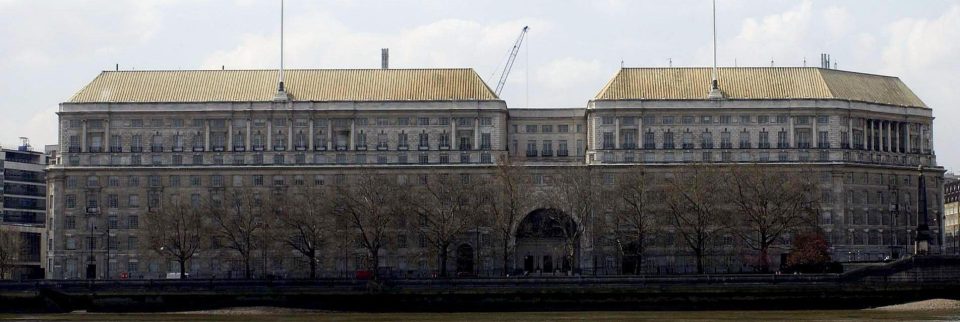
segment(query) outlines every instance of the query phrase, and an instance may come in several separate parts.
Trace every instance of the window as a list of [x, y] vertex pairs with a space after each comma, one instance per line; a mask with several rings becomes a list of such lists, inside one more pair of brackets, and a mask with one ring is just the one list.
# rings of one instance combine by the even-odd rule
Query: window
[[742, 124], [749, 124], [751, 119], [751, 116], [749, 115], [741, 115], [740, 117], [740, 121], [738, 121]]
[[396, 121], [398, 126], [409, 126], [410, 122], [410, 118], [406, 117], [398, 117]]
[[273, 164], [285, 164], [285, 155], [281, 154], [275, 154], [273, 157]]
[[221, 175], [211, 175], [210, 178], [212, 187], [223, 187], [224, 185], [223, 180], [223, 176]]
[[695, 117], [693, 116], [682, 116], [681, 119], [681, 124], [694, 124], [695, 122]]
[[724, 149], [731, 149], [732, 147], [731, 135], [729, 131], [725, 131], [721, 132], [721, 148]]
[[117, 209], [119, 206], [119, 196], [116, 194], [109, 194], [107, 200], [107, 205], [109, 209]]
[[819, 131], [818, 134], [818, 139], [817, 144], [818, 148], [830, 148], [829, 137], [829, 132], [827, 131]]
[[751, 148], [750, 135], [750, 133], [746, 130], [743, 131], [739, 133], [739, 148], [742, 149], [747, 149]]
[[558, 147], [557, 156], [563, 157], [568, 156], [568, 147], [567, 140], [559, 140], [558, 143]]
[[797, 148], [801, 148], [804, 149], [808, 148], [812, 148], [812, 144], [811, 129], [796, 129], [796, 136]]
[[663, 148], [664, 149], [673, 149], [675, 148], [674, 141], [674, 133], [668, 131], [663, 134], [664, 139]]
[[550, 140], [544, 140], [542, 143], [542, 156], [552, 156], [553, 154], [552, 141]]
[[761, 115], [757, 116], [757, 123], [762, 124], [770, 123], [769, 122], [769, 116], [765, 115]]
[[323, 175], [315, 175], [314, 180], [314, 185], [318, 186], [322, 186], [325, 185], [325, 179]]
[[643, 148], [646, 149], [655, 149], [655, 133], [649, 131], [645, 133], [644, 132], [643, 141]]
[[557, 128], [557, 132], [562, 133], [568, 133], [569, 131], [569, 125], [558, 125]]
[[819, 115], [821, 116], [817, 116], [817, 123], [820, 124], [828, 124], [829, 122], [829, 116], [825, 115]]
[[262, 181], [264, 180], [263, 175], [254, 175], [252, 179], [254, 187], [255, 186], [263, 186], [264, 182]]
[[770, 148], [769, 137], [769, 133], [765, 130], [761, 130], [763, 131], [759, 132], [758, 139], [758, 147], [762, 149], [765, 149]]
[[283, 176], [279, 176], [279, 175], [273, 177], [273, 185], [276, 186], [284, 186], [285, 184], [285, 177]]
[[603, 132], [602, 137], [602, 143], [603, 149], [614, 149], [615, 147], [614, 133], [609, 131], [607, 132]]
[[70, 194], [69, 194], [65, 196], [65, 200], [66, 208], [71, 209], [77, 208], [76, 207], [77, 200], [76, 195]]
[[682, 134], [682, 145], [683, 149], [692, 149], [694, 148], [693, 139], [693, 133], [690, 132], [686, 132]]
[[777, 148], [790, 148], [787, 133], [785, 130], [781, 129], [778, 133], [778, 139]]
[[419, 155], [418, 160], [419, 164], [428, 164], [429, 162], [429, 155], [425, 153], [423, 153]]
[[788, 116], [786, 115], [781, 114], [776, 116], [776, 122], [780, 124], [784, 124], [787, 123], [788, 119]]
[[528, 133], [536, 133], [538, 128], [537, 125], [526, 125], [525, 128], [525, 132]]
[[492, 118], [490, 117], [481, 117], [480, 120], [480, 125], [483, 126], [492, 126]]
[[663, 116], [662, 119], [662, 124], [667, 125], [675, 124], [674, 123], [674, 117], [672, 116]]
[[526, 156], [529, 157], [536, 157], [537, 155], [537, 145], [535, 140], [528, 140], [527, 143], [527, 147]]
[[601, 119], [602, 126], [603, 125], [613, 125], [615, 122], [615, 118], [612, 116], [603, 116]]
[[551, 125], [542, 125], [541, 127], [542, 133], [552, 133], [553, 131], [553, 126]]
[[480, 149], [483, 150], [490, 150], [491, 148], [491, 134], [489, 133], [481, 133], [481, 140]]
[[139, 208], [140, 204], [139, 201], [139, 195], [135, 194], [130, 194], [132, 195], [128, 195], [128, 202], [127, 204], [128, 208]]
[[430, 119], [427, 117], [419, 117], [418, 120], [417, 125], [426, 126], [426, 125], [430, 125]]
[[439, 145], [440, 149], [449, 149], [450, 145], [450, 136], [446, 133], [445, 132], [440, 135], [439, 141]]
[[441, 125], [449, 125], [449, 118], [443, 117], [439, 118], [438, 119], [438, 124]]
[[148, 176], [148, 186], [153, 187], [160, 187], [161, 185], [161, 180], [160, 176], [156, 175], [150, 175], [152, 176]]
[[202, 165], [203, 163], [203, 155], [199, 154], [196, 154], [192, 156], [192, 164], [195, 165]]
[[424, 150], [429, 149], [429, 134], [425, 132], [423, 132], [419, 134], [419, 149]]

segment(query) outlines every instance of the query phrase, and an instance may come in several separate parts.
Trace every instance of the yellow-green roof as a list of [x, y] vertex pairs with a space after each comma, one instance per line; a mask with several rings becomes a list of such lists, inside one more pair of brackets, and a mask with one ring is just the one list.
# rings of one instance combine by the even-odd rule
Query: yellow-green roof
[[[499, 99], [473, 69], [301, 69], [303, 70], [284, 70], [285, 87], [290, 99], [296, 101], [423, 101], [446, 100], [495, 100]], [[131, 102], [136, 103], [159, 102], [252, 102], [273, 100], [277, 91], [278, 70], [178, 70], [174, 71], [104, 71], [71, 98], [67, 103]]]
[[[899, 78], [885, 76], [818, 68], [794, 67], [744, 67], [742, 68], [719, 68], [718, 75], [719, 86], [727, 99], [824, 99], [857, 101], [889, 105], [928, 108]], [[623, 68], [614, 77], [596, 96], [595, 100], [706, 100], [709, 92], [712, 75], [711, 68]]]

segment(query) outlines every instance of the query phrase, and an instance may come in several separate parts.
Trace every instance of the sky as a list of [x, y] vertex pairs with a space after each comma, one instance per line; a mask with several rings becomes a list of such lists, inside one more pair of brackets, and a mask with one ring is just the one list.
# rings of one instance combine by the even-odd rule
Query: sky
[[[583, 107], [621, 67], [709, 66], [712, 62], [710, 0], [641, 1], [619, 0], [566, 1], [562, 0], [322, 0], [285, 0], [285, 67], [290, 68], [380, 68], [380, 48], [390, 48], [390, 68], [473, 67], [494, 88], [507, 55], [523, 26], [531, 27], [501, 96], [510, 107]], [[0, 0], [0, 144], [12, 148], [21, 136], [29, 137], [34, 147], [56, 143], [58, 104], [64, 101], [105, 70], [204, 69], [278, 68], [279, 60], [279, 0]], [[960, 170], [960, 150], [949, 142], [960, 136], [960, 90], [960, 1], [936, 0], [898, 1], [886, 0], [805, 1], [763, 0], [717, 0], [718, 64], [722, 66], [818, 66], [820, 53], [829, 53], [840, 69], [900, 77], [933, 111], [935, 147], [939, 163], [951, 170]]]

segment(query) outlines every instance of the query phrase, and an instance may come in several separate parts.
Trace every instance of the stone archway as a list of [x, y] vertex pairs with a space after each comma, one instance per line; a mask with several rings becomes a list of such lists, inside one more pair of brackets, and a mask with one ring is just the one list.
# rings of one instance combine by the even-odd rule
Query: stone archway
[[550, 208], [532, 210], [517, 226], [515, 233], [516, 241], [517, 270], [521, 270], [526, 274], [547, 274], [568, 273], [573, 269], [573, 258], [577, 245], [572, 244], [571, 240], [577, 230], [577, 224], [571, 216], [559, 210]]
[[458, 275], [468, 274], [472, 274], [474, 271], [474, 251], [472, 246], [468, 244], [463, 244], [458, 247], [456, 253], [456, 271]]

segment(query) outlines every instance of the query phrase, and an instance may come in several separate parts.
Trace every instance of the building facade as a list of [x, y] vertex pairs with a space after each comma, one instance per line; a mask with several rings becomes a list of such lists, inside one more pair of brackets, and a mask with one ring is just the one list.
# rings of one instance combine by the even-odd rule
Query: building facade
[[[138, 234], [142, 215], [159, 207], [166, 196], [179, 193], [204, 198], [225, 187], [304, 186], [338, 184], [365, 170], [402, 179], [436, 173], [486, 176], [504, 162], [521, 165], [530, 173], [531, 195], [551, 189], [551, 171], [568, 168], [587, 169], [602, 174], [602, 184], [612, 184], [624, 170], [642, 166], [655, 176], [679, 171], [694, 164], [757, 164], [808, 168], [819, 176], [822, 191], [820, 224], [830, 242], [835, 260], [864, 261], [910, 253], [917, 218], [917, 167], [925, 167], [931, 213], [942, 213], [943, 169], [937, 165], [932, 145], [932, 111], [897, 78], [816, 68], [722, 68], [719, 75], [723, 99], [708, 99], [709, 68], [673, 68], [665, 69], [623, 69], [583, 108], [511, 109], [470, 69], [287, 70], [285, 95], [276, 95], [276, 71], [140, 71], [104, 72], [59, 108], [59, 160], [48, 169], [50, 251], [47, 260], [49, 278], [157, 278], [174, 268], [142, 253]], [[556, 234], [537, 228], [540, 221], [559, 216], [550, 199], [529, 204], [511, 237], [514, 248], [507, 270], [553, 272], [579, 267], [586, 273], [615, 274], [623, 271], [624, 262], [608, 239], [597, 231], [579, 241], [577, 259], [568, 258]], [[380, 264], [408, 276], [427, 276], [438, 267], [418, 234], [398, 233], [381, 256]], [[479, 274], [498, 274], [503, 263], [489, 246], [490, 230], [478, 226], [452, 248], [454, 258], [465, 257]], [[680, 273], [691, 271], [691, 260], [672, 239], [651, 248], [643, 272]], [[237, 277], [237, 264], [226, 251], [210, 249], [190, 263], [190, 273], [199, 276]], [[361, 249], [343, 249], [321, 261], [323, 276], [346, 276], [363, 266]], [[262, 260], [258, 275], [302, 276], [303, 265], [292, 255]], [[711, 272], [749, 270], [732, 251], [714, 256]], [[585, 214], [565, 213], [577, 226]], [[603, 204], [586, 212], [609, 215]], [[939, 237], [943, 222], [930, 224]], [[450, 261], [451, 270], [464, 263]]]
[[946, 254], [960, 254], [960, 180], [954, 180], [946, 183], [943, 188], [945, 196], [944, 199], [944, 249]]
[[45, 170], [47, 159], [44, 153], [33, 151], [27, 143], [15, 149], [0, 149], [0, 217], [0, 228], [9, 233], [15, 234], [17, 245], [22, 249], [15, 263], [15, 269], [10, 272], [12, 278], [42, 278], [44, 274], [41, 263], [46, 256], [45, 248], [47, 237], [47, 232], [45, 228], [46, 210], [46, 195]]

